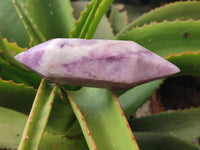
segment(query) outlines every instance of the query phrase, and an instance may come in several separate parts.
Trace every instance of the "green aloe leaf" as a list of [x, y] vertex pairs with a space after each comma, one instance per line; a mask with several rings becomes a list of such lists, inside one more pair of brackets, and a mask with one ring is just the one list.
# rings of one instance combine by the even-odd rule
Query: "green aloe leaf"
[[47, 40], [58, 37], [63, 38], [69, 37], [70, 32], [74, 26], [74, 18], [72, 12], [73, 12], [71, 7], [70, 0], [44, 0], [40, 1], [36, 0], [29, 0], [27, 1], [29, 14], [45, 38]]
[[[8, 63], [2, 59], [0, 57], [0, 77], [5, 80], [12, 80], [17, 83], [23, 83], [28, 86], [34, 86], [32, 87], [36, 88], [38, 87], [41, 80], [41, 77], [33, 73], [25, 71], [22, 70], [12, 66]], [[6, 39], [3, 40], [5, 46], [6, 46], [12, 58], [13, 56], [11, 55], [15, 55], [26, 50], [25, 48], [22, 48], [18, 46], [16, 42], [12, 43], [8, 42], [8, 40]], [[0, 48], [0, 53], [2, 52]]]
[[125, 116], [128, 117], [134, 113], [137, 109], [143, 105], [154, 92], [163, 82], [164, 79], [160, 79], [158, 80], [152, 81], [138, 86], [133, 88], [129, 90], [123, 94], [118, 98], [121, 107], [124, 112]]
[[[200, 33], [199, 29], [200, 23], [199, 21], [194, 21], [190, 20], [188, 21], [176, 21], [172, 22], [154, 23], [141, 27], [135, 28], [135, 29], [128, 32], [119, 38], [118, 39], [126, 40], [130, 40], [134, 41], [138, 43], [157, 54], [163, 57], [166, 57], [172, 54], [179, 54], [183, 52], [189, 52], [187, 51], [195, 52], [200, 50], [200, 42], [199, 44]], [[180, 75], [184, 74], [193, 75], [195, 74], [198, 75], [198, 68], [196, 71], [194, 64], [190, 58], [192, 57], [188, 57], [188, 60], [185, 60], [185, 63], [182, 61], [185, 65], [188, 61], [187, 68], [184, 68], [184, 71], [179, 74]], [[180, 59], [176, 61], [175, 60], [176, 57], [170, 58], [169, 56], [169, 60], [171, 59], [179, 67], [180, 63]], [[194, 72], [190, 72], [190, 68], [194, 68], [193, 69]], [[197, 57], [197, 54], [196, 56], [193, 57]]]
[[115, 34], [116, 34], [126, 27], [128, 23], [128, 18], [127, 13], [126, 11], [120, 12], [120, 9], [121, 5], [112, 5], [111, 10], [110, 16], [109, 18], [110, 22]]
[[20, 17], [20, 18], [24, 24], [25, 27], [30, 37], [31, 41], [31, 45], [36, 45], [41, 43], [44, 42], [44, 38], [42, 36], [34, 26], [32, 22], [26, 14], [21, 5], [18, 1], [19, 0], [12, 0], [14, 5], [15, 6], [18, 13]]
[[28, 71], [30, 70], [16, 60], [15, 59], [13, 55], [4, 42], [3, 38], [0, 32], [0, 47], [2, 54], [6, 61], [7, 61], [12, 65], [26, 71]]
[[[12, 81], [7, 81], [0, 79], [0, 96], [1, 94], [0, 102], [0, 106], [12, 109], [23, 113], [27, 115], [29, 114], [34, 98], [36, 94], [36, 90], [32, 87], [28, 86], [26, 86], [23, 84], [18, 84]], [[61, 134], [61, 135], [65, 134], [68, 130], [73, 124], [76, 119], [73, 112], [69, 102], [67, 102], [65, 98], [60, 98], [63, 96], [58, 93], [57, 93], [55, 100], [53, 107], [52, 105], [52, 112], [51, 112], [47, 126], [48, 131], [50, 131], [53, 133]], [[1, 71], [0, 74], [1, 76]], [[56, 122], [55, 120], [56, 117]]]
[[90, 130], [89, 130], [84, 117], [82, 113], [79, 108], [74, 101], [70, 96], [69, 94], [69, 99], [73, 110], [74, 110], [75, 115], [76, 115], [80, 125], [83, 132], [83, 136], [84, 135], [87, 142], [88, 146], [90, 150], [96, 150], [97, 148], [96, 143], [94, 141], [93, 137], [91, 135]]
[[141, 132], [135, 132], [136, 139], [138, 142], [139, 146], [141, 150], [200, 150], [200, 147], [196, 145], [192, 144], [187, 141], [182, 140], [179, 138], [172, 136], [164, 134], [155, 133]]
[[12, 2], [12, 0], [0, 0], [0, 29], [4, 37], [5, 37], [11, 42], [16, 42], [22, 47], [27, 47], [30, 41], [28, 34], [25, 29], [24, 26], [21, 21], [14, 6]]
[[114, 34], [110, 24], [108, 18], [104, 15], [98, 25], [93, 37], [93, 39], [114, 39]]
[[[76, 21], [77, 20], [78, 20], [80, 16], [80, 14], [81, 16], [84, 10], [86, 11], [87, 8], [88, 10], [87, 6], [88, 8], [88, 1], [72, 1], [71, 4], [74, 11], [73, 13]], [[73, 32], [75, 32], [74, 30]]]
[[71, 137], [82, 135], [83, 135], [82, 132], [80, 125], [77, 119], [68, 131], [67, 129], [67, 133], [66, 131], [65, 136], [70, 138]]
[[[39, 86], [41, 79], [41, 77], [40, 77], [34, 73], [30, 72], [24, 71], [13, 66], [12, 66], [4, 60], [0, 58], [0, 77], [5, 80], [13, 80], [15, 82], [20, 83], [24, 83], [25, 85], [32, 86], [35, 88], [37, 88]], [[4, 45], [4, 50], [6, 47], [6, 51], [9, 51], [9, 55], [12, 55], [9, 57], [12, 57], [17, 54], [26, 50], [26, 48], [22, 48], [18, 46], [16, 42], [12, 43], [7, 41], [9, 40], [5, 39], [4, 39], [2, 44]], [[0, 49], [0, 53], [2, 53], [2, 49]]]
[[[70, 37], [72, 38], [76, 38], [80, 37], [82, 30], [82, 29], [86, 24], [88, 16], [89, 18], [90, 13], [92, 13], [91, 11], [93, 6], [95, 3], [95, 1], [94, 0], [92, 1], [87, 5], [85, 9], [81, 14], [80, 18], [79, 19], [75, 24], [75, 27], [72, 31]], [[94, 14], [92, 14], [90, 15], [94, 16]]]
[[105, 13], [112, 2], [114, 0], [92, 0], [87, 7], [82, 13], [75, 27], [71, 33], [71, 36], [69, 37], [76, 38], [84, 38], [88, 39], [92, 38], [99, 23], [104, 14]]
[[149, 24], [152, 22], [162, 22], [165, 20], [169, 21], [173, 21], [177, 19], [184, 20], [192, 19], [195, 20], [199, 20], [200, 18], [200, 2], [196, 1], [189, 1], [185, 2], [177, 2], [168, 4], [151, 11], [150, 12], [145, 14], [134, 21], [125, 29], [119, 34], [123, 34], [128, 31], [133, 30], [131, 29], [137, 26], [142, 26], [145, 24]]
[[85, 37], [87, 39], [91, 39], [93, 36], [100, 21], [103, 16], [106, 12], [113, 1], [114, 0], [103, 0], [99, 5], [92, 21], [90, 24], [89, 28]]
[[20, 140], [21, 134], [23, 132], [23, 128], [25, 124], [27, 117], [25, 115], [18, 112], [1, 107], [0, 108], [0, 143], [0, 149], [16, 149]]
[[198, 108], [190, 108], [192, 109], [181, 110], [177, 111], [167, 112], [155, 115], [144, 117], [138, 118], [134, 118], [130, 119], [131, 128], [132, 126], [136, 132], [150, 132], [161, 133], [170, 134], [172, 135], [180, 138], [189, 140], [200, 137], [200, 121], [199, 117], [200, 113], [200, 109]]
[[[20, 53], [25, 51], [26, 50], [28, 49], [26, 48], [22, 48], [19, 46], [18, 46], [16, 42], [10, 43], [12, 42], [10, 42], [6, 39], [4, 39], [4, 42], [5, 44], [14, 56]], [[1, 54], [1, 50], [0, 52]]]
[[51, 133], [45, 132], [43, 137], [41, 141], [41, 143], [39, 147], [39, 150], [56, 150], [54, 149], [59, 150], [88, 150], [87, 143], [86, 143], [83, 135], [80, 135], [75, 137], [69, 138], [58, 135], [53, 134]]
[[[28, 114], [30, 110], [31, 106], [31, 104], [35, 96], [36, 92], [36, 90], [31, 87], [28, 87], [22, 84], [17, 84], [11, 81], [5, 81], [1, 79], [0, 80], [0, 96], [1, 94], [0, 102], [0, 106], [1, 106], [13, 109], [23, 113], [27, 113]], [[28, 103], [29, 105], [26, 104]]]
[[[100, 21], [96, 29], [95, 33], [93, 37], [95, 39], [114, 39], [114, 37], [113, 30], [107, 17], [104, 15]], [[75, 18], [79, 18], [82, 11], [84, 11], [84, 9], [86, 5], [89, 2], [87, 1], [75, 1], [77, 2], [72, 2], [72, 6], [74, 10], [74, 14]], [[76, 30], [78, 29], [77, 27]]]
[[59, 89], [55, 98], [54, 103], [52, 107], [52, 110], [50, 115], [49, 120], [47, 124], [47, 130], [53, 133], [59, 134], [61, 135], [65, 135], [67, 131], [71, 128], [74, 123], [76, 119], [76, 118], [69, 102], [67, 98], [66, 100], [66, 96], [65, 98], [60, 91]]
[[[0, 108], [0, 149], [17, 149], [21, 136], [22, 136], [23, 128], [25, 125], [28, 118], [27, 116], [18, 112], [8, 109], [1, 107]], [[55, 150], [55, 146], [57, 150], [71, 149], [76, 150], [88, 150], [87, 145], [82, 135], [76, 137], [70, 138], [63, 137], [59, 135], [53, 134], [50, 132], [45, 132], [42, 139], [41, 143], [39, 147], [39, 150]]]
[[0, 78], [7, 81], [12, 81], [19, 84], [23, 84], [27, 86], [31, 86], [30, 85], [26, 83], [21, 79], [10, 73], [4, 71], [0, 71]]
[[181, 54], [179, 53], [190, 51], [195, 52], [199, 50], [200, 48], [200, 43], [197, 41], [200, 37], [200, 32], [198, 29], [200, 25], [200, 21], [194, 21], [190, 20], [188, 21], [177, 21], [171, 22], [153, 23], [149, 25], [144, 25], [146, 26], [136, 28], [128, 32], [119, 38], [119, 39], [126, 40], [130, 40], [134, 41], [138, 43], [157, 54], [163, 57], [167, 57], [171, 54]]
[[51, 110], [57, 87], [56, 85], [50, 85], [47, 81], [43, 80], [42, 80], [33, 104], [32, 107], [30, 114], [25, 126], [18, 149], [19, 150], [28, 150], [26, 149], [33, 150], [38, 149], [38, 147], [39, 145], [45, 129], [49, 116]]
[[23, 83], [27, 85], [32, 86], [35, 88], [38, 88], [39, 85], [41, 80], [41, 77], [40, 77], [34, 73], [24, 71], [12, 66], [5, 61], [1, 59], [0, 60], [0, 71], [1, 75], [0, 78], [1, 76], [4, 80], [3, 76], [4, 74], [8, 75], [7, 74], [13, 75], [11, 77], [7, 76], [6, 76], [5, 80], [12, 80], [18, 83], [15, 79], [21, 79], [19, 80], [23, 82], [19, 82], [19, 83]]
[[175, 64], [180, 68], [181, 72], [181, 73], [176, 74], [179, 75], [188, 75], [199, 76], [200, 74], [199, 65], [200, 67], [200, 51], [195, 52], [191, 52], [192, 51], [188, 52], [184, 52], [180, 54], [175, 55], [171, 55], [168, 57], [166, 57], [167, 60]]
[[83, 87], [80, 91], [71, 92], [68, 94], [70, 102], [77, 118], [79, 122], [87, 142], [90, 149], [102, 149], [107, 150], [114, 149], [118, 150], [123, 149], [138, 149], [137, 145], [133, 136], [131, 132], [128, 124], [122, 111], [115, 95], [111, 91], [106, 89], [88, 88]]
[[[133, 5], [127, 4], [123, 5], [122, 3], [122, 6], [124, 6], [124, 10], [128, 11], [127, 12], [128, 18], [128, 23], [130, 23], [134, 21], [139, 17], [148, 12], [154, 8], [155, 8], [155, 6], [151, 4], [141, 5]], [[126, 29], [125, 27], [124, 31]]]

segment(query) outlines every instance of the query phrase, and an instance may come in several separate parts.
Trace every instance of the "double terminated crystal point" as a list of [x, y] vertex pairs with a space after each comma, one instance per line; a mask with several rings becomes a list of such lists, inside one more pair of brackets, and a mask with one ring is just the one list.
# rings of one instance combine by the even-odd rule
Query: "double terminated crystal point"
[[40, 75], [45, 79], [52, 82], [83, 86], [100, 87], [114, 89], [123, 89], [130, 88], [139, 84], [158, 78], [164, 77], [179, 72], [179, 69], [175, 66], [159, 56], [146, 49], [134, 42], [130, 41], [108, 40], [96, 40], [74, 39], [63, 39], [59, 38], [57, 39], [53, 39], [33, 47], [26, 51], [17, 55], [15, 58], [20, 62], [32, 70]]

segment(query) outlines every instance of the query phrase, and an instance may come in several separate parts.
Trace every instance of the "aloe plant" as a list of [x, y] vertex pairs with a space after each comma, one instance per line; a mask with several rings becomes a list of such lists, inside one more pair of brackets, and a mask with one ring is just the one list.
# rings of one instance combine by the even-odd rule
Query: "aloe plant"
[[[180, 71], [176, 76], [191, 75], [199, 76], [199, 35], [200, 3], [196, 1], [178, 2], [165, 5], [150, 11], [127, 25], [127, 17], [133, 15], [122, 12], [119, 7], [110, 0], [94, 0], [90, 2], [71, 2], [67, 0], [51, 0], [41, 1], [33, 0], [21, 1], [13, 0], [6, 1], [0, 0], [0, 28], [4, 39], [0, 36], [0, 128], [0, 149], [56, 149], [60, 150], [67, 149], [117, 149], [137, 149], [146, 150], [183, 149], [198, 150], [200, 147], [189, 142], [200, 136], [198, 114], [199, 108], [193, 108], [139, 118], [128, 118], [141, 107], [163, 82], [166, 78], [148, 82], [147, 81], [176, 73], [178, 69], [173, 65], [179, 66]], [[62, 60], [67, 67], [75, 69], [76, 74], [72, 74], [76, 80], [71, 80], [69, 73], [64, 71], [61, 65]], [[92, 62], [93, 67], [90, 71], [95, 72], [95, 76], [88, 76], [88, 72], [83, 70]], [[62, 51], [57, 45], [61, 42], [65, 42]], [[144, 51], [149, 55], [139, 55], [136, 51]], [[159, 70], [158, 63], [162, 62], [166, 64]], [[171, 72], [166, 68], [170, 66], [176, 70]], [[73, 44], [77, 45], [75, 49], [66, 44]], [[118, 70], [121, 64], [120, 70], [110, 72], [108, 68], [113, 71], [117, 66]], [[110, 89], [123, 87], [123, 90], [112, 90]], [[125, 83], [126, 78], [135, 79]], [[127, 48], [134, 54], [126, 53]], [[111, 11], [104, 16], [110, 7]], [[140, 60], [140, 65], [134, 60]], [[84, 8], [82, 6], [87, 3], [89, 4]], [[85, 81], [86, 77], [93, 77]], [[138, 72], [139, 66], [143, 69]], [[76, 44], [81, 42], [89, 44]], [[95, 65], [102, 66], [98, 69]], [[82, 11], [81, 15], [75, 16]], [[93, 45], [94, 41], [99, 44]], [[104, 50], [109, 50], [109, 54]], [[93, 53], [92, 58], [88, 58]], [[130, 68], [134, 71], [129, 72]], [[144, 75], [148, 77], [145, 80]], [[171, 62], [167, 62], [164, 58]]]

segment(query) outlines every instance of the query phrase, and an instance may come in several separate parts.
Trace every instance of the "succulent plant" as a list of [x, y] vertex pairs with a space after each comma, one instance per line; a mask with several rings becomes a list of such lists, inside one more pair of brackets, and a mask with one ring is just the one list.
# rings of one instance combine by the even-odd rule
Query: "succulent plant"
[[[199, 76], [200, 55], [198, 50], [200, 46], [199, 39], [200, 2], [196, 1], [179, 2], [171, 3], [150, 11], [127, 25], [127, 14], [121, 10], [122, 5], [112, 4], [113, 0], [92, 0], [86, 8], [82, 7], [89, 2], [71, 2], [67, 0], [52, 0], [40, 1], [36, 0], [6, 1], [0, 0], [0, 27], [2, 35], [0, 39], [0, 107], [0, 149], [17, 149], [21, 150], [50, 149], [62, 150], [67, 149], [89, 149], [118, 150], [123, 149], [160, 150], [164, 149], [199, 150], [199, 146], [189, 142], [200, 136], [199, 127], [199, 108], [192, 108], [178, 111], [166, 112], [160, 114], [138, 118], [130, 116], [140, 108], [163, 82], [166, 76], [179, 72], [176, 76], [191, 75]], [[129, 13], [129, 18], [135, 14]], [[104, 14], [111, 8], [106, 16]], [[83, 11], [80, 16], [76, 15]], [[75, 18], [79, 18], [77, 22]], [[158, 79], [153, 81], [148, 80]]]

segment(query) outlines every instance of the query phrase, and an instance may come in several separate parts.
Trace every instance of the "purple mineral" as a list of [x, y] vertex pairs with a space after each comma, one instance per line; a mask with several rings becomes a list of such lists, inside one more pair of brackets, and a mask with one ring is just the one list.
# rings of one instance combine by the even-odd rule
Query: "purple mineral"
[[57, 39], [53, 39], [33, 47], [26, 51], [17, 55], [15, 58], [20, 62], [32, 70], [40, 75], [45, 79], [52, 82], [75, 85], [83, 86], [100, 87], [114, 89], [123, 89], [130, 88], [139, 84], [158, 78], [160, 78], [174, 74], [180, 71], [177, 67], [164, 59], [141, 46], [134, 42], [130, 41], [108, 40], [101, 40], [69, 39], [65, 39], [59, 38]]

